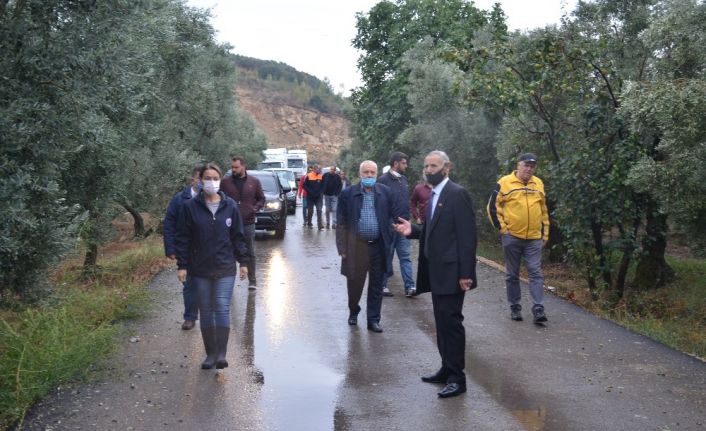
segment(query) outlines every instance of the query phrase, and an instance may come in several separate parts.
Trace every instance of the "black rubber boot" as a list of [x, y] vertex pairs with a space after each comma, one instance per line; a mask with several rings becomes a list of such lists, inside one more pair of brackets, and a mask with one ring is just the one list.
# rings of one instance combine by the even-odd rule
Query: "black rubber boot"
[[201, 327], [201, 332], [207, 357], [201, 364], [201, 369], [211, 369], [215, 365], [217, 352], [216, 336], [215, 327]]
[[230, 327], [215, 327], [216, 338], [216, 342], [217, 350], [216, 361], [215, 365], [217, 369], [222, 369], [228, 367], [228, 363], [226, 359], [227, 348], [230, 330]]

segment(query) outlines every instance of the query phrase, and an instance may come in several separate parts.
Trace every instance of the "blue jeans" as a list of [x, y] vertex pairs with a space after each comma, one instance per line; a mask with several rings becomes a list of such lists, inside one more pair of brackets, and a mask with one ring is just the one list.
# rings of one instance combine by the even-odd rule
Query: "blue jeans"
[[235, 276], [229, 276], [217, 279], [193, 276], [191, 279], [197, 292], [198, 300], [198, 304], [201, 315], [200, 323], [202, 328], [215, 327], [230, 327], [230, 306], [235, 280]]
[[184, 320], [196, 321], [198, 318], [198, 314], [197, 293], [190, 276], [186, 280], [183, 284], [183, 290], [184, 312]]
[[325, 218], [327, 226], [331, 226], [336, 227], [336, 216], [338, 196], [334, 195], [324, 195], [324, 200], [326, 209], [325, 212]]
[[302, 200], [302, 211], [303, 221], [305, 225], [307, 221], [307, 216], [308, 206], [307, 197], [305, 196], [301, 198]]
[[[415, 282], [413, 276], [413, 271], [411, 259], [411, 241], [404, 236], [395, 233], [393, 237], [390, 253], [394, 255], [396, 250], [400, 267], [401, 275], [403, 279], [405, 291], [415, 287]], [[391, 273], [385, 277], [384, 287], [387, 287], [387, 280], [391, 277]]]

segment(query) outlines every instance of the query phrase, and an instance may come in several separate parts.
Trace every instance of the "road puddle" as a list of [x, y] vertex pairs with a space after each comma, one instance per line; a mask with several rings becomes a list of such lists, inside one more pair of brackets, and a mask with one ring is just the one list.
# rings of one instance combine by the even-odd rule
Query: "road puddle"
[[472, 377], [476, 381], [487, 390], [490, 395], [511, 412], [513, 416], [526, 431], [546, 431], [547, 411], [545, 406], [538, 404], [537, 400], [530, 394], [521, 390], [522, 386], [514, 377], [503, 372], [501, 367], [485, 363], [480, 359], [473, 356], [472, 352], [467, 352], [467, 359], [466, 370]]
[[530, 431], [540, 431], [544, 430], [545, 423], [546, 419], [546, 411], [543, 407], [535, 410], [518, 410], [512, 411], [513, 416], [521, 423], [525, 430]]

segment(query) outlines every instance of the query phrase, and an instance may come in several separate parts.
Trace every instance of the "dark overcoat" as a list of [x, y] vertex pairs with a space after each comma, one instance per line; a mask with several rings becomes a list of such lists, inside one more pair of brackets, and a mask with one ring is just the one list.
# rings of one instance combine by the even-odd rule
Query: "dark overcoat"
[[[336, 242], [339, 255], [347, 256], [341, 263], [341, 272], [345, 277], [352, 273], [356, 256], [354, 251], [363, 199], [363, 192], [360, 183], [346, 188], [342, 191], [338, 198], [337, 211]], [[385, 251], [390, 250], [393, 236], [392, 222], [403, 214], [403, 209], [397, 205], [390, 188], [377, 182], [373, 187], [375, 211]], [[386, 253], [385, 269], [388, 274], [392, 274], [392, 253]]]
[[[462, 278], [471, 278], [473, 281], [471, 289], [477, 287], [476, 268], [476, 246], [477, 242], [475, 216], [470, 196], [464, 188], [449, 180], [442, 190], [431, 220], [427, 219], [421, 227], [413, 225], [410, 238], [418, 238], [420, 242], [417, 278], [417, 293], [430, 292], [441, 295], [458, 293], [460, 288], [458, 281]], [[428, 205], [432, 205], [431, 197]]]

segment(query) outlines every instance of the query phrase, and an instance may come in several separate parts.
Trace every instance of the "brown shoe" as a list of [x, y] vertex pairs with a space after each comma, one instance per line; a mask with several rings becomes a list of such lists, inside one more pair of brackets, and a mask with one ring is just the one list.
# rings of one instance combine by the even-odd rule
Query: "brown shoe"
[[191, 320], [185, 320], [182, 325], [181, 328], [183, 330], [190, 330], [194, 328], [195, 326], [195, 321]]

